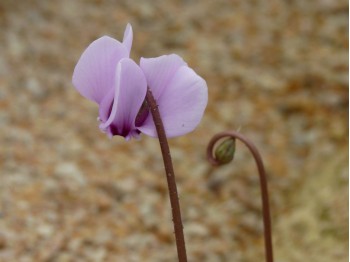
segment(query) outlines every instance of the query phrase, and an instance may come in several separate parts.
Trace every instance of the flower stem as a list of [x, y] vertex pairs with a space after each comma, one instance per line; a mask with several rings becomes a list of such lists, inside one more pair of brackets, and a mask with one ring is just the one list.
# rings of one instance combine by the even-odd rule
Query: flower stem
[[179, 262], [187, 262], [187, 258], [186, 251], [181, 214], [176, 183], [174, 171], [171, 156], [167, 139], [164, 127], [157, 104], [154, 98], [150, 89], [148, 88], [146, 96], [146, 100], [150, 109], [156, 128], [157, 133], [163, 158], [164, 166], [165, 168], [168, 187], [172, 213], [176, 243]]
[[266, 174], [262, 159], [260, 154], [253, 142], [238, 132], [236, 131], [227, 131], [216, 134], [211, 140], [208, 145], [207, 150], [207, 156], [209, 161], [214, 165], [220, 165], [219, 161], [213, 157], [213, 150], [216, 143], [221, 139], [225, 137], [230, 137], [234, 139], [238, 139], [244, 143], [248, 147], [254, 158], [257, 166], [260, 180], [260, 184], [262, 201], [262, 208], [264, 228], [265, 250], [266, 262], [273, 262], [273, 250], [271, 228], [271, 222], [270, 213], [268, 192]]

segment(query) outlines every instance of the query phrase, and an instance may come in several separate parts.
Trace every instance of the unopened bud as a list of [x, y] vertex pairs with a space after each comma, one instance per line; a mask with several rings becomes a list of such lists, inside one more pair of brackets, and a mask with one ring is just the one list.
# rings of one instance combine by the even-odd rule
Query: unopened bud
[[215, 151], [215, 155], [217, 162], [221, 165], [227, 164], [228, 163], [232, 161], [234, 156], [235, 150], [235, 145], [236, 140], [233, 138], [229, 138], [225, 140], [220, 144], [220, 145], [216, 147]]

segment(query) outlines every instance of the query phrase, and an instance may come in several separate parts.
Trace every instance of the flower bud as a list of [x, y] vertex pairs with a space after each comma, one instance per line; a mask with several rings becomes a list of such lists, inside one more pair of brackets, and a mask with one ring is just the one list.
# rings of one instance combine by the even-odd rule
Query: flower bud
[[215, 157], [219, 165], [223, 165], [228, 163], [232, 161], [234, 156], [235, 150], [235, 145], [236, 140], [233, 138], [227, 138], [229, 139], [225, 139], [220, 145], [216, 147], [215, 152]]

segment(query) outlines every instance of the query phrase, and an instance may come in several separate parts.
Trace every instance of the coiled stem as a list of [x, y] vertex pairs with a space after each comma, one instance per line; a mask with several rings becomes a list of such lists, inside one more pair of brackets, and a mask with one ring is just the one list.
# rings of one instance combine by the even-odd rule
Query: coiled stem
[[216, 143], [222, 138], [229, 137], [233, 139], [237, 139], [244, 143], [248, 147], [254, 158], [256, 163], [259, 175], [262, 201], [262, 208], [264, 229], [265, 251], [266, 258], [266, 262], [273, 262], [273, 247], [272, 242], [271, 223], [269, 203], [268, 190], [267, 183], [266, 174], [262, 159], [260, 154], [258, 150], [252, 141], [251, 141], [243, 135], [236, 131], [226, 131], [217, 134], [211, 139], [208, 145], [207, 150], [207, 158], [211, 164], [217, 166], [222, 164], [219, 160], [215, 158], [214, 154], [214, 148]]

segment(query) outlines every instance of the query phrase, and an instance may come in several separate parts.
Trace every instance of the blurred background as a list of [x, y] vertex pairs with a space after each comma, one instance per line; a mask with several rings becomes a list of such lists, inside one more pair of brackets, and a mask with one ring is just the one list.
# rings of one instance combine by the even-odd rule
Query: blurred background
[[177, 259], [167, 190], [158, 141], [145, 136], [139, 141], [126, 142], [121, 136], [110, 140], [98, 130], [97, 106], [80, 96], [71, 83], [73, 69], [81, 54], [92, 41], [105, 34], [121, 40], [127, 23], [131, 23], [135, 32], [131, 58], [150, 57], [173, 53], [181, 55], [188, 64], [208, 82], [209, 102], [203, 120], [197, 129], [188, 135], [170, 140], [180, 196], [189, 261], [264, 261], [259, 183], [254, 162], [246, 149], [238, 143], [234, 162], [224, 167], [212, 168], [204, 157], [207, 143], [216, 132], [237, 128], [255, 142], [263, 155], [269, 178], [276, 261], [348, 261], [348, 1], [342, 0], [209, 1], [160, 1], [68, 1], [20, 1], [0, 0], [0, 261], [173, 261]]

